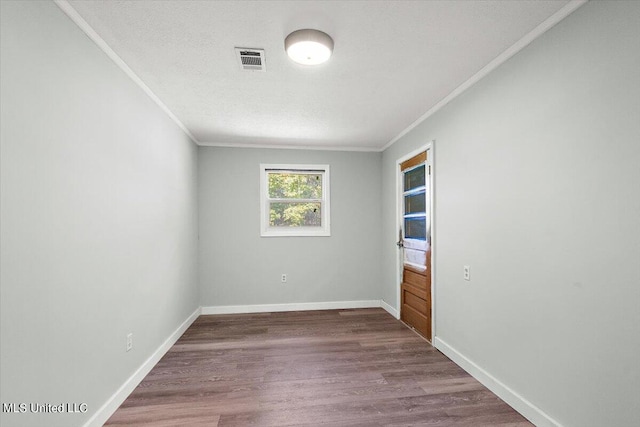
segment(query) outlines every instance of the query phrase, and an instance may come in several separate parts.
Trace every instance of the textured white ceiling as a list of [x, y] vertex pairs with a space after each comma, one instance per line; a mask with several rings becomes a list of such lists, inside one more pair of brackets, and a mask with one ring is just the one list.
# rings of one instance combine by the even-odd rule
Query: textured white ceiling
[[[310, 146], [325, 148], [379, 149], [500, 54], [565, 5], [568, 1], [296, 1], [83, 1], [71, 0], [70, 4], [179, 119], [200, 143], [289, 146]], [[328, 63], [314, 68], [297, 65], [287, 58], [283, 40], [290, 32], [302, 28], [317, 28], [331, 35], [335, 43], [334, 55]], [[235, 56], [234, 47], [263, 48], [266, 53], [267, 72], [241, 71]]]

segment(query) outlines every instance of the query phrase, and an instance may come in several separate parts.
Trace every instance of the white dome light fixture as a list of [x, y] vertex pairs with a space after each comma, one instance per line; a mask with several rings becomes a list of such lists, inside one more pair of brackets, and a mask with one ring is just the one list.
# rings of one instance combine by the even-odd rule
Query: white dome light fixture
[[327, 34], [321, 31], [312, 29], [302, 29], [293, 32], [286, 37], [285, 42], [285, 49], [289, 57], [297, 63], [305, 65], [317, 65], [326, 62], [331, 56], [334, 45], [332, 38]]

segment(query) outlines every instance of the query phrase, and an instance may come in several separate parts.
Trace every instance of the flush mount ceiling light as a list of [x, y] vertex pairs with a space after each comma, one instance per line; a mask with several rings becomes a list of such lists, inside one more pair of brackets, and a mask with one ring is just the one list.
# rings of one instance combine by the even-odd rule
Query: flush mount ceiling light
[[293, 32], [286, 37], [285, 42], [285, 49], [289, 57], [294, 61], [300, 64], [307, 65], [317, 65], [327, 61], [332, 54], [334, 43], [331, 37], [327, 34], [321, 31], [312, 29], [302, 29]]

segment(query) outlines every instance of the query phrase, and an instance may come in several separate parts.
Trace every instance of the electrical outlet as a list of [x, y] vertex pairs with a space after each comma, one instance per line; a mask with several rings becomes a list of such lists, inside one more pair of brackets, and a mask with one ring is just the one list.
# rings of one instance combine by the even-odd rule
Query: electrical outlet
[[281, 276], [281, 281], [282, 283], [286, 283], [287, 281], [287, 274], [284, 274], [284, 272]]
[[126, 337], [126, 350], [127, 352], [133, 349], [133, 333], [129, 333]]
[[463, 269], [463, 274], [464, 280], [469, 281], [470, 281], [470, 266], [464, 266]]

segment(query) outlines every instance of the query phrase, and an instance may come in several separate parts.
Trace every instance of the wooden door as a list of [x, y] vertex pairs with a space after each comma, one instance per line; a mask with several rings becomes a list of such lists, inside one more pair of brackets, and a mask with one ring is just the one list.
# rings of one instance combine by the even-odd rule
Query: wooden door
[[430, 233], [430, 195], [428, 153], [425, 151], [400, 164], [402, 191], [401, 209], [402, 213], [402, 223], [398, 245], [403, 252], [402, 263], [401, 302], [400, 306], [401, 320], [414, 329], [426, 338], [431, 341], [431, 256]]

